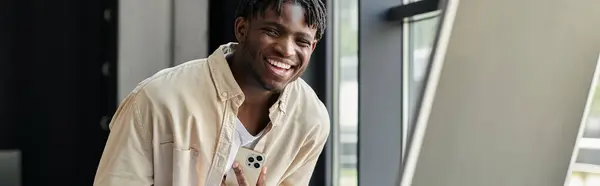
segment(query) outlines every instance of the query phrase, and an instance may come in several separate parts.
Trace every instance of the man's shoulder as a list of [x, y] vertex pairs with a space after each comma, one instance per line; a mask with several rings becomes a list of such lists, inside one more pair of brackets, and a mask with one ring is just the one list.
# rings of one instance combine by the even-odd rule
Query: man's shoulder
[[199, 87], [207, 88], [212, 81], [210, 77], [210, 72], [206, 58], [201, 59], [192, 60], [173, 67], [163, 69], [159, 71], [151, 76], [140, 82], [132, 92], [132, 94], [137, 94], [138, 92], [142, 92], [146, 95], [152, 98], [156, 98], [176, 96], [181, 95], [198, 88]]
[[296, 110], [295, 114], [299, 114], [303, 116], [309, 122], [317, 126], [311, 126], [329, 130], [330, 120], [329, 113], [324, 103], [320, 100], [318, 96], [311, 86], [302, 79], [298, 78], [294, 83], [293, 82], [295, 91], [291, 92], [293, 98], [289, 104], [292, 104], [296, 106]]

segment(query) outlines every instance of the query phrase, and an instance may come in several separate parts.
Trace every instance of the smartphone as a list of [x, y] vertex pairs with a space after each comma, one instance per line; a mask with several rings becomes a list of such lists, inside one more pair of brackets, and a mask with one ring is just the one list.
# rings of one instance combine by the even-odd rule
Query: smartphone
[[[242, 147], [238, 151], [235, 158], [241, 168], [248, 185], [256, 185], [261, 171], [266, 161], [266, 156], [263, 154], [254, 150]], [[226, 180], [225, 182], [227, 186], [232, 186], [239, 185], [237, 179], [236, 175], [232, 167], [228, 172], [226, 176]]]

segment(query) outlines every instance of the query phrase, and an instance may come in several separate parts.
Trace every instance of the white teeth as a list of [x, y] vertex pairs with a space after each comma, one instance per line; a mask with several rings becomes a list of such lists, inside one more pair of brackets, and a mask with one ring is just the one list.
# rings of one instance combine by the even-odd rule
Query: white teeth
[[286, 70], [291, 68], [291, 65], [280, 62], [279, 62], [272, 60], [267, 60], [270, 64], [280, 68], [286, 69]]

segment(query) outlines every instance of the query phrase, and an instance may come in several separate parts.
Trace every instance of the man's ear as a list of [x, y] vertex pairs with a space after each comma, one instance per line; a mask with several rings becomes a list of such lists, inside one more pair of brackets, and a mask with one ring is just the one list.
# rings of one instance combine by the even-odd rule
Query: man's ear
[[315, 49], [318, 42], [318, 40], [314, 40], [312, 43], [311, 47], [314, 52], [314, 48]]
[[245, 18], [239, 17], [237, 19], [236, 17], [234, 28], [235, 36], [238, 42], [241, 43], [245, 42], [245, 39], [247, 34], [248, 26], [248, 22]]

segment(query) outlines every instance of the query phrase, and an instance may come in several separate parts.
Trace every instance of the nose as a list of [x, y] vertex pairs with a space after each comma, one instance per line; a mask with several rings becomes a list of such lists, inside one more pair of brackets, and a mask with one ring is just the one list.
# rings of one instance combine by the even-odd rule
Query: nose
[[281, 38], [277, 43], [275, 47], [275, 49], [281, 56], [282, 57], [290, 57], [296, 55], [295, 49], [294, 45], [295, 45], [292, 39], [285, 38]]

